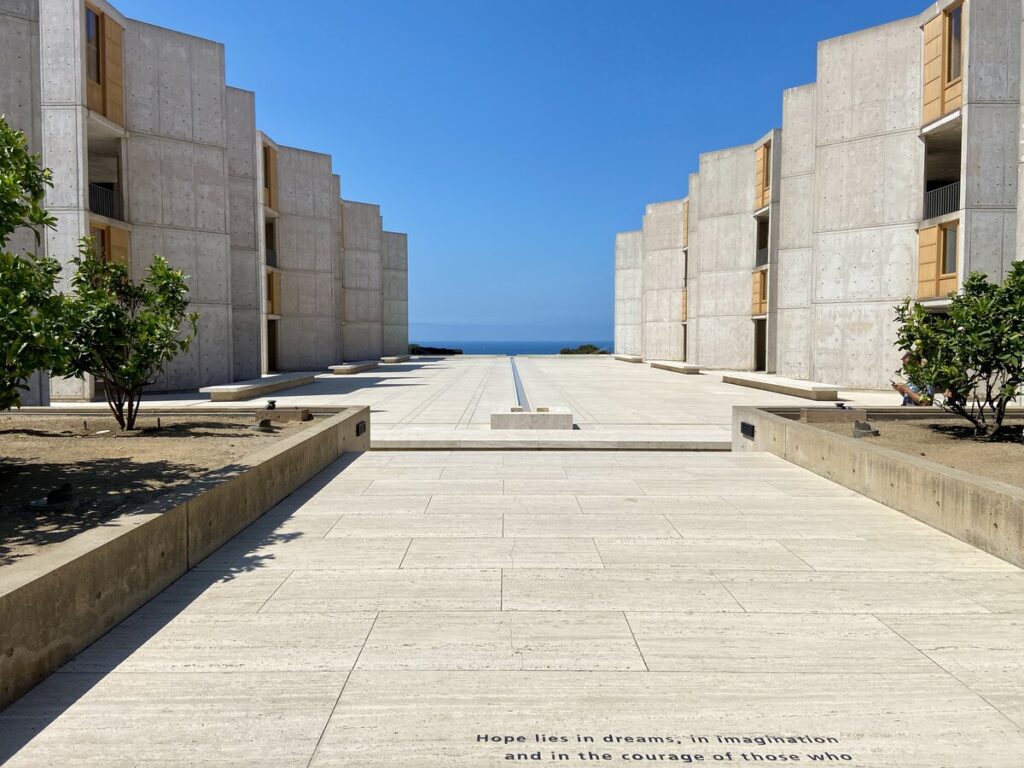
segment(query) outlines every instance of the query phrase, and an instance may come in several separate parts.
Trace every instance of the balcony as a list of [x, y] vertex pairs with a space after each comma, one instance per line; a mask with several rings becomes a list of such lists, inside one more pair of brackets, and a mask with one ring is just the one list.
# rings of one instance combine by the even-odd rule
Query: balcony
[[112, 189], [96, 184], [89, 184], [89, 211], [95, 214], [119, 221], [125, 221], [123, 200], [120, 194]]
[[926, 220], [956, 212], [960, 209], [960, 182], [957, 181], [926, 192], [923, 218]]
[[266, 265], [272, 267], [277, 267], [278, 263], [276, 250], [271, 248], [265, 248], [266, 260]]
[[769, 257], [769, 251], [768, 247], [763, 247], [756, 250], [755, 267], [760, 267], [768, 265]]

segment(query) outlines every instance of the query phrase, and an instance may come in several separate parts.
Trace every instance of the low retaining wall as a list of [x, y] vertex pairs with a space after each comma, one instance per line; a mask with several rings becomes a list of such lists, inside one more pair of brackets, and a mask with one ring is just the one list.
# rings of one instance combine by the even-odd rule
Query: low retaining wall
[[733, 450], [769, 452], [904, 513], [1015, 565], [1024, 567], [1024, 489], [997, 481], [982, 478], [920, 458], [827, 431], [760, 408], [743, 406], [733, 408]]
[[173, 491], [150, 504], [74, 537], [39, 554], [0, 569], [0, 710], [10, 704], [81, 650], [108, 631], [345, 452], [369, 450], [369, 407], [348, 408], [295, 435], [278, 441], [234, 464]]

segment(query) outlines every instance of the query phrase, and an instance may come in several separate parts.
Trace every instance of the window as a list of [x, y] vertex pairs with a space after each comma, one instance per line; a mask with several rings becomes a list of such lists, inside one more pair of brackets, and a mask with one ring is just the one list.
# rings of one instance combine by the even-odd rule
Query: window
[[957, 274], [958, 225], [956, 223], [942, 227], [942, 263], [941, 274], [946, 275]]
[[86, 7], [86, 67], [88, 79], [95, 83], [101, 83], [101, 22], [100, 15], [93, 9]]
[[264, 188], [269, 191], [271, 188], [271, 161], [270, 154], [271, 150], [269, 146], [265, 144], [263, 147], [263, 172]]
[[93, 241], [92, 245], [95, 257], [102, 261], [107, 261], [107, 245], [106, 228], [94, 226], [90, 228], [90, 235]]
[[765, 150], [763, 154], [763, 161], [764, 165], [763, 170], [763, 185], [765, 189], [770, 189], [771, 185], [772, 151], [771, 142], [767, 142], [764, 146]]
[[962, 75], [962, 16], [963, 6], [959, 6], [947, 13], [947, 82], [957, 81]]

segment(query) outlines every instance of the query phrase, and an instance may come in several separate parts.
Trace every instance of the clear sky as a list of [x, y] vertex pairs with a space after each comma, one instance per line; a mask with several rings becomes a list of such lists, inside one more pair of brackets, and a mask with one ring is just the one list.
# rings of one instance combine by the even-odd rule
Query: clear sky
[[289, 0], [113, 0], [125, 15], [225, 43], [228, 84], [256, 91], [258, 125], [281, 143], [333, 154], [344, 198], [381, 203], [386, 228], [409, 233], [411, 340], [612, 340], [614, 233], [639, 228], [645, 203], [682, 197], [700, 152], [751, 142], [781, 123], [781, 90], [815, 80], [816, 41], [915, 14], [927, 7], [927, 0], [780, 0]]

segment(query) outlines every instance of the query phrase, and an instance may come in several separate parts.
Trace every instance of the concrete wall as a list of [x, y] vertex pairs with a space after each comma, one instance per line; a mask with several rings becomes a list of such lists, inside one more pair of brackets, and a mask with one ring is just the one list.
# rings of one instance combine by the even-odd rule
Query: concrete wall
[[999, 280], [1016, 257], [1018, 187], [1017, 183], [1021, 84], [1021, 0], [972, 0], [967, 6], [966, 105], [963, 111], [962, 195], [963, 213], [963, 276], [979, 270]]
[[408, 355], [408, 239], [406, 234], [384, 231], [382, 241], [383, 266], [382, 275], [382, 355]]
[[683, 360], [683, 330], [681, 312], [681, 294], [685, 276], [683, 199], [647, 205], [643, 221], [642, 238], [643, 257], [642, 264], [642, 322], [643, 358], [650, 360]]
[[780, 376], [805, 379], [812, 378], [812, 351], [814, 343], [814, 329], [811, 306], [811, 282], [814, 243], [813, 224], [816, 149], [815, 144], [816, 88], [813, 84], [785, 91], [783, 98], [783, 125], [780, 158], [781, 162], [779, 184], [781, 202], [778, 219], [779, 243], [774, 297], [777, 315], [776, 371]]
[[259, 150], [258, 135], [255, 124], [255, 93], [228, 87], [226, 91], [227, 155], [229, 184], [230, 282], [232, 342], [232, 374], [234, 381], [258, 378], [261, 372], [261, 277], [262, 263], [259, 232], [260, 221], [257, 183]]
[[[917, 231], [923, 200], [923, 144], [919, 138], [921, 107], [921, 34], [916, 17], [826, 41], [819, 44], [815, 126], [816, 148], [812, 296], [813, 350], [810, 375], [812, 379], [854, 387], [885, 387], [900, 360], [895, 348], [894, 304], [916, 292]], [[783, 206], [794, 206], [794, 201], [783, 200]]]
[[160, 254], [187, 275], [192, 309], [199, 313], [199, 332], [190, 349], [170, 362], [154, 389], [185, 390], [232, 380], [232, 354], [231, 257], [228, 224], [229, 186], [223, 45], [129, 19], [124, 32], [126, 124], [131, 136], [127, 143], [127, 204], [133, 229], [131, 235], [131, 277], [141, 279], [154, 254]]
[[643, 231], [617, 233], [615, 243], [615, 268], [614, 353], [624, 355], [643, 355], [642, 321], [643, 305]]
[[338, 204], [340, 193], [340, 178], [332, 173], [332, 161], [329, 155], [281, 146], [278, 152], [278, 265], [281, 269], [281, 312], [278, 354], [279, 369], [284, 371], [323, 370], [341, 359], [340, 298], [337, 294], [335, 279], [341, 268]]
[[690, 331], [690, 338], [696, 340], [697, 358], [690, 360], [708, 368], [751, 369], [754, 358], [754, 335], [751, 317], [751, 274], [756, 257], [757, 229], [753, 216], [755, 184], [755, 148], [752, 144], [700, 155], [698, 204], [693, 206], [694, 191], [691, 186], [691, 222], [697, 209], [696, 239], [691, 238], [689, 252], [699, 296], [690, 313], [698, 322]]
[[345, 200], [343, 206], [343, 234], [344, 256], [343, 344], [344, 360], [376, 360], [382, 356], [382, 335], [381, 331], [382, 311], [381, 287], [382, 269], [382, 223], [379, 206]]

